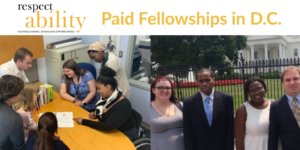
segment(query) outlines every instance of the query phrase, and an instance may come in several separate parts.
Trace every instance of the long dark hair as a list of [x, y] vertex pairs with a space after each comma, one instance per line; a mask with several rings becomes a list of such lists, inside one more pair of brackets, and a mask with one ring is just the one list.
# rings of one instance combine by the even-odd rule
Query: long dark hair
[[24, 81], [21, 79], [15, 76], [9, 75], [5, 75], [0, 78], [0, 102], [2, 103], [11, 98], [18, 95], [23, 90], [24, 86]]
[[250, 84], [256, 81], [261, 83], [263, 86], [265, 90], [265, 92], [267, 92], [267, 88], [265, 82], [263, 81], [264, 80], [258, 77], [252, 77], [250, 78], [245, 82], [244, 87], [245, 98], [244, 101], [247, 101], [248, 99], [249, 88]]
[[112, 69], [110, 67], [104, 66], [101, 68], [100, 75], [97, 79], [97, 83], [107, 85], [111, 85], [113, 92], [118, 86], [117, 80], [113, 77], [116, 75], [116, 72]]
[[57, 119], [54, 113], [50, 112], [46, 112], [39, 118], [38, 125], [38, 134], [36, 142], [34, 146], [34, 150], [54, 150], [54, 140], [55, 134], [58, 128], [58, 124]]
[[173, 85], [170, 79], [171, 78], [169, 78], [165, 76], [159, 76], [158, 78], [157, 76], [151, 85], [151, 101], [154, 101], [156, 97], [155, 96], [155, 95], [152, 90], [153, 89], [155, 88], [157, 83], [163, 80], [167, 80], [171, 85], [172, 90], [171, 91], [171, 96], [169, 100], [174, 103], [178, 103], [176, 102], [178, 101], [175, 95], [175, 93]]
[[[82, 69], [80, 69], [80, 68], [76, 62], [72, 59], [70, 59], [66, 61], [63, 65], [63, 70], [64, 68], [73, 70], [74, 72], [78, 77], [78, 79], [86, 73], [86, 70]], [[65, 81], [66, 86], [66, 90], [68, 94], [69, 93], [69, 89], [70, 85], [73, 80], [73, 78], [69, 78], [68, 76], [64, 74], [63, 77]]]

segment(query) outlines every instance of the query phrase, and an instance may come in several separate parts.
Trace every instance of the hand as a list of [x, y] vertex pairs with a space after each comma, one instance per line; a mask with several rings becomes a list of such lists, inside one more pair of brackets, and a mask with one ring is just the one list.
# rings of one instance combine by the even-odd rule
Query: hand
[[89, 115], [90, 120], [91, 119], [95, 119], [96, 117], [95, 113], [93, 112], [92, 111]]
[[75, 102], [75, 105], [80, 106], [84, 105], [83, 104], [82, 101], [79, 100]]
[[79, 124], [82, 124], [82, 120], [84, 119], [81, 118], [73, 118], [73, 120]]

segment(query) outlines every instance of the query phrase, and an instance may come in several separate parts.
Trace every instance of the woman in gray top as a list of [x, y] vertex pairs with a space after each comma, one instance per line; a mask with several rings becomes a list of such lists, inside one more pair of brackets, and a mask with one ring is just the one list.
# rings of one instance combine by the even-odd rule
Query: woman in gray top
[[181, 112], [182, 104], [177, 102], [173, 88], [170, 79], [166, 77], [157, 77], [151, 85], [151, 103], [150, 107], [151, 123], [150, 121], [151, 127], [151, 150], [184, 150], [183, 135], [182, 110]]
[[24, 87], [24, 83], [23, 80], [17, 77], [10, 75], [5, 75], [0, 78], [0, 134], [0, 150], [22, 150], [25, 148], [24, 145], [24, 139], [23, 122], [21, 116], [15, 111], [10, 106], [18, 102], [21, 98], [20, 92], [21, 92]]

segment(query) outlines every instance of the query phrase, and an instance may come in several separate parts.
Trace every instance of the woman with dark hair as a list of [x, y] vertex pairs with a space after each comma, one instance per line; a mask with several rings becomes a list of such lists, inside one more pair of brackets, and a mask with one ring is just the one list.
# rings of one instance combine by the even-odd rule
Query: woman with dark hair
[[36, 141], [34, 146], [34, 150], [69, 150], [68, 146], [64, 144], [65, 143], [58, 138], [60, 137], [55, 136], [55, 132], [56, 133], [58, 128], [58, 124], [57, 119], [54, 113], [50, 112], [46, 112], [39, 118], [38, 125], [38, 133]]
[[135, 117], [137, 112], [133, 110], [129, 101], [126, 97], [123, 96], [122, 92], [118, 90], [118, 86], [117, 81], [114, 77], [116, 75], [115, 71], [108, 67], [104, 66], [101, 70], [100, 76], [97, 79], [97, 88], [102, 98], [97, 102], [97, 106], [96, 110], [89, 115], [89, 119], [99, 119], [97, 120], [91, 120], [79, 118], [73, 118], [79, 124], [85, 125], [98, 130], [105, 131], [111, 130], [113, 129], [117, 129], [121, 131], [133, 142], [138, 136], [138, 128], [139, 124]]
[[164, 77], [157, 77], [151, 85], [151, 98], [150, 113], [151, 123], [150, 121], [151, 129], [151, 149], [154, 150], [184, 150], [183, 131], [183, 123], [182, 108], [182, 104], [177, 101], [173, 87], [171, 81], [168, 77], [162, 76]]
[[10, 107], [14, 104], [15, 104], [21, 100], [21, 96], [20, 92], [24, 89], [24, 84], [23, 80], [17, 77], [10, 75], [5, 75], [0, 78], [0, 119], [1, 117], [0, 126], [0, 149], [3, 150], [22, 150], [25, 148], [23, 125], [23, 121], [20, 115]]
[[[265, 82], [261, 79], [257, 77], [254, 77], [247, 80], [244, 85], [244, 90], [246, 94], [246, 102], [237, 109], [235, 120], [235, 127], [236, 149], [239, 150], [268, 150], [268, 141], [269, 121], [269, 117], [270, 107], [271, 101], [265, 98], [265, 96], [267, 89]], [[248, 97], [250, 98], [248, 101]]]
[[79, 68], [78, 64], [73, 60], [71, 59], [66, 61], [63, 65], [63, 69], [65, 73], [60, 88], [60, 96], [64, 99], [73, 102], [75, 105], [80, 106], [89, 111], [94, 110], [96, 106], [97, 105], [95, 105], [100, 96], [96, 93], [96, 89], [95, 80], [92, 74], [88, 71]]

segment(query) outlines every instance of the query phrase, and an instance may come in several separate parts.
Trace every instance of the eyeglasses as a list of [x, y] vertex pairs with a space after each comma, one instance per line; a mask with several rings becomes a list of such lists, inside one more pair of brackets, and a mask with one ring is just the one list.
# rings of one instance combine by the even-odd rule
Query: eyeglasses
[[263, 91], [265, 92], [265, 91], [264, 87], [259, 87], [261, 88], [252, 89], [247, 92], [250, 94], [256, 94]]
[[173, 88], [171, 87], [163, 86], [160, 86], [156, 87], [156, 88], [161, 91], [166, 90], [171, 90]]

